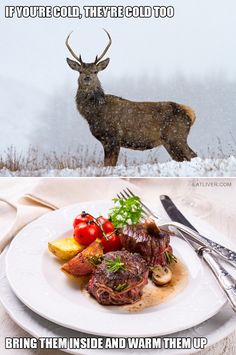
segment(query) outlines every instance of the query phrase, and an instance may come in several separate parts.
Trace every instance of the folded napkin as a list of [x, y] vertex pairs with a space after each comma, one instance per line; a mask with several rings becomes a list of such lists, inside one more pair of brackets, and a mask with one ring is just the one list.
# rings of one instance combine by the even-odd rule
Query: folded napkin
[[114, 197], [117, 192], [126, 187], [129, 187], [135, 191], [135, 186], [126, 180], [115, 178], [42, 178], [34, 178], [16, 179], [6, 179], [4, 182], [0, 181], [0, 223], [1, 227], [0, 232], [0, 252], [22, 228], [35, 219], [48, 212], [74, 203], [88, 201], [110, 199]]

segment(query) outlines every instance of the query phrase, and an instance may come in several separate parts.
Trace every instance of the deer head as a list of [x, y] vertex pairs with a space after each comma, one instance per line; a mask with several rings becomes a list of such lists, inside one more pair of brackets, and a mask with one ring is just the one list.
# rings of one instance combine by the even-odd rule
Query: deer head
[[83, 62], [81, 55], [78, 56], [72, 49], [69, 44], [69, 39], [72, 32], [68, 35], [66, 41], [66, 45], [69, 51], [76, 61], [71, 59], [67, 58], [67, 62], [70, 68], [80, 73], [79, 80], [79, 85], [81, 89], [88, 90], [94, 89], [100, 85], [97, 75], [100, 71], [104, 70], [108, 65], [110, 60], [109, 58], [102, 60], [112, 43], [111, 35], [104, 29], [109, 39], [109, 43], [108, 44], [100, 56], [97, 55], [93, 63], [87, 63]]

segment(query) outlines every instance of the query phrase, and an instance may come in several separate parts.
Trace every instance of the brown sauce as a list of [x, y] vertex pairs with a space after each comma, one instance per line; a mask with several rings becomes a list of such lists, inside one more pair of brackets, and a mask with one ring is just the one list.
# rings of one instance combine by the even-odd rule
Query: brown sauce
[[[157, 286], [152, 282], [150, 277], [147, 285], [143, 288], [143, 294], [141, 300], [129, 305], [117, 306], [108, 305], [110, 306], [102, 306], [115, 311], [132, 312], [136, 312], [141, 311], [147, 308], [163, 303], [183, 290], [187, 284], [188, 280], [188, 270], [186, 266], [178, 259], [177, 263], [173, 262], [169, 267], [172, 272], [172, 277], [171, 281], [167, 284], [163, 286]], [[94, 303], [98, 302], [91, 296], [87, 290], [87, 284], [89, 280], [90, 276], [87, 276], [78, 278], [71, 276], [72, 282], [75, 282], [80, 289], [84, 296], [90, 298]]]
[[167, 284], [163, 286], [157, 286], [149, 279], [148, 284], [144, 287], [142, 299], [134, 304], [122, 306], [123, 309], [130, 312], [137, 312], [149, 307], [155, 306], [164, 302], [171, 297], [172, 297], [178, 293], [183, 290], [187, 283], [188, 279], [188, 271], [186, 267], [179, 259], [177, 263], [173, 262], [169, 267], [172, 272], [172, 277], [171, 281]]

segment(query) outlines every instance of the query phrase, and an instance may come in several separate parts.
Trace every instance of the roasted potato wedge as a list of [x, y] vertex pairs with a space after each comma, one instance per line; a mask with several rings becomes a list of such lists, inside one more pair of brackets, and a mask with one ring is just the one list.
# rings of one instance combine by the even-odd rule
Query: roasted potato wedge
[[97, 263], [99, 262], [103, 255], [103, 249], [101, 243], [97, 241], [95, 241], [91, 244], [85, 249], [80, 253], [63, 265], [61, 269], [67, 273], [68, 273], [75, 276], [82, 276], [90, 274], [95, 268]]
[[53, 241], [48, 243], [48, 247], [49, 251], [50, 251], [61, 260], [66, 261], [72, 258], [84, 249], [86, 247], [75, 241], [76, 240], [72, 237], [69, 238], [61, 239]]

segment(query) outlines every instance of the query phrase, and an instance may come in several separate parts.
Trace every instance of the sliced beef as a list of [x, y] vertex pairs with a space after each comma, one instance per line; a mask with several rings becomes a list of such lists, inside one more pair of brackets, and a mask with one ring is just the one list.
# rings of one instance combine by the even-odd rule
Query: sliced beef
[[170, 238], [168, 233], [164, 231], [157, 228], [155, 224], [151, 222], [148, 222], [144, 224], [128, 225], [122, 228], [121, 229], [121, 234], [120, 238], [122, 246], [127, 250], [131, 252], [139, 253], [147, 262], [149, 266], [153, 266], [158, 264], [164, 267], [167, 263], [165, 253], [166, 252], [172, 253], [172, 249], [170, 245]]
[[[99, 303], [106, 305], [120, 305], [133, 303], [139, 300], [142, 295], [144, 286], [147, 284], [148, 274], [148, 266], [144, 259], [138, 254], [133, 254], [125, 250], [120, 251], [110, 252], [105, 254], [103, 262], [99, 265], [97, 267], [89, 281], [88, 288], [89, 293], [95, 297]], [[108, 266], [109, 260], [117, 260], [117, 257], [123, 265], [123, 267], [117, 271], [111, 271]]]

